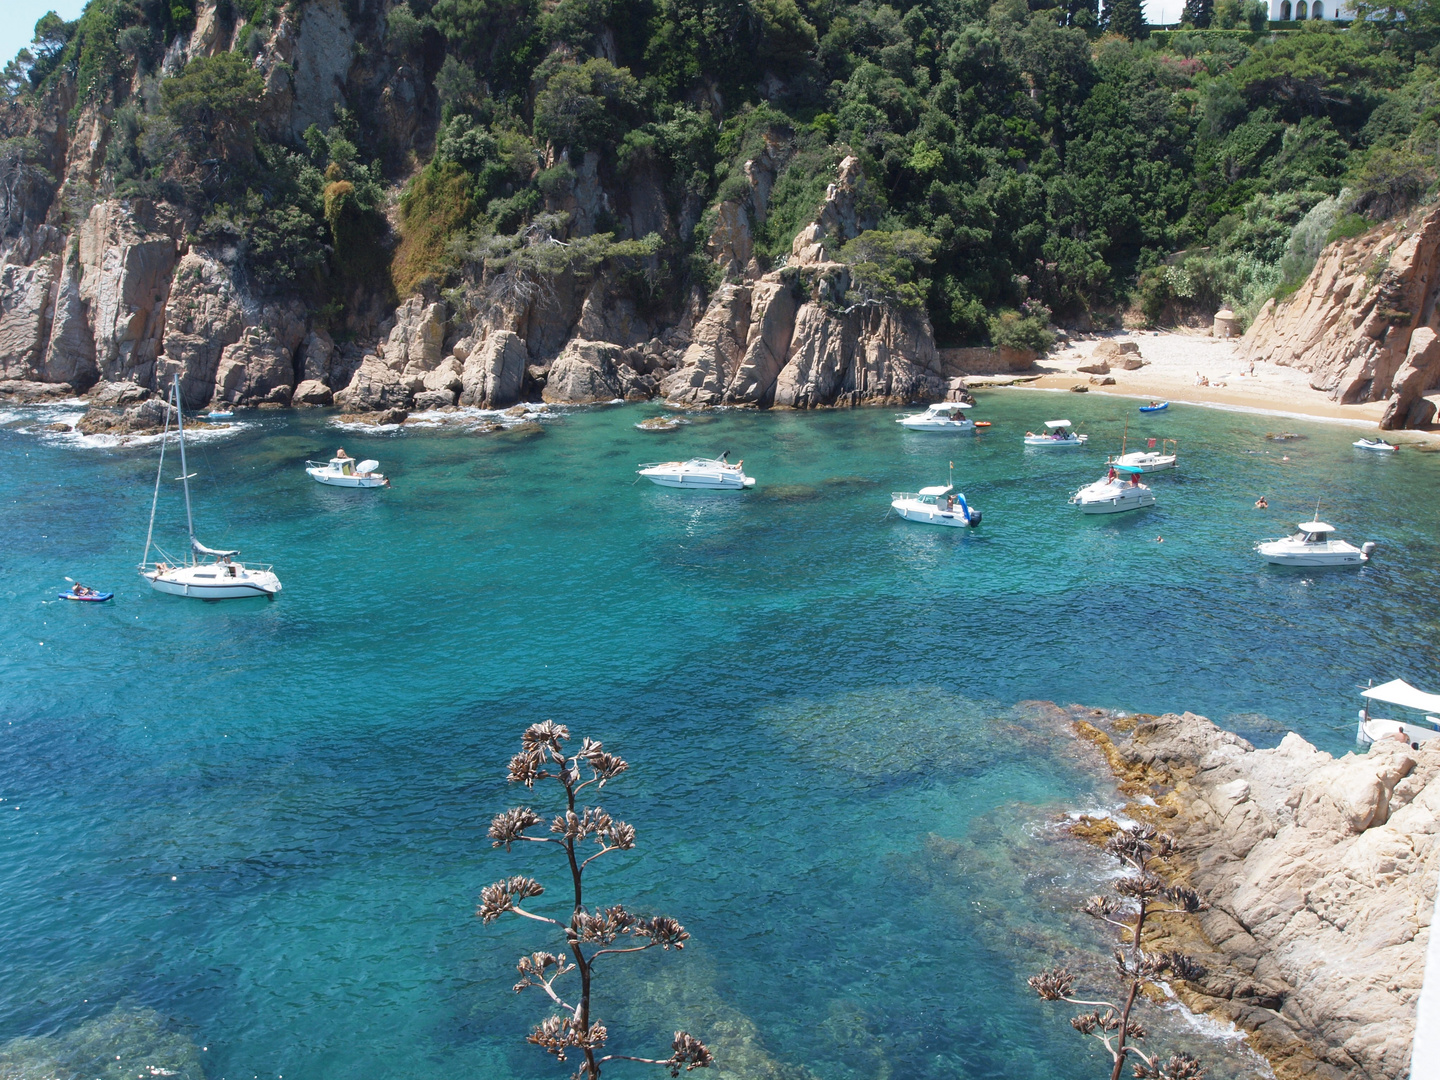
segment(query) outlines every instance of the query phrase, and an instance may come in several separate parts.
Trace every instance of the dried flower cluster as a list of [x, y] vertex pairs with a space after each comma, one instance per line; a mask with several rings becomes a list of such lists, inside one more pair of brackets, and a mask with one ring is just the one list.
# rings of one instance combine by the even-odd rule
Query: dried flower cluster
[[1122, 931], [1121, 946], [1113, 953], [1116, 969], [1126, 994], [1123, 1006], [1103, 1000], [1085, 1000], [1075, 996], [1076, 975], [1065, 968], [1054, 968], [1031, 977], [1028, 983], [1041, 999], [1091, 1007], [1073, 1018], [1070, 1024], [1081, 1034], [1095, 1038], [1104, 1045], [1112, 1060], [1111, 1080], [1119, 1080], [1126, 1060], [1133, 1056], [1132, 1071], [1137, 1080], [1200, 1080], [1206, 1070], [1196, 1059], [1182, 1053], [1163, 1060], [1136, 1047], [1131, 1040], [1145, 1040], [1148, 1031], [1130, 1016], [1141, 987], [1165, 975], [1190, 982], [1204, 978], [1207, 971], [1190, 956], [1174, 951], [1149, 955], [1140, 947], [1145, 923], [1150, 914], [1195, 914], [1209, 907], [1194, 889], [1169, 884], [1153, 870], [1156, 863], [1168, 860], [1177, 853], [1172, 836], [1140, 824], [1117, 832], [1106, 845], [1106, 851], [1125, 863], [1131, 872], [1116, 883], [1114, 895], [1095, 895], [1086, 900], [1084, 911]]
[[[570, 739], [568, 728], [549, 721], [531, 726], [523, 734], [521, 751], [510, 760], [508, 779], [533, 791], [537, 783], [551, 779], [565, 792], [566, 808], [549, 821], [549, 835], [530, 835], [528, 831], [544, 823], [542, 816], [526, 806], [508, 809], [494, 817], [488, 830], [493, 847], [510, 851], [517, 842], [557, 845], [564, 853], [573, 884], [573, 907], [565, 921], [525, 909], [522, 904], [545, 893], [544, 887], [531, 877], [513, 876], [482, 888], [477, 914], [487, 925], [508, 912], [561, 930], [569, 956], [543, 951], [520, 957], [515, 992], [539, 987], [558, 1009], [533, 1029], [526, 1039], [565, 1062], [571, 1052], [582, 1056], [575, 1080], [598, 1080], [605, 1062], [623, 1060], [660, 1065], [677, 1078], [680, 1072], [709, 1066], [714, 1062], [706, 1045], [686, 1032], [676, 1032], [668, 1059], [644, 1058], [604, 1051], [609, 1030], [591, 1015], [592, 984], [597, 962], [605, 957], [639, 952], [652, 948], [683, 950], [689, 935], [677, 920], [664, 916], [641, 917], [618, 905], [591, 909], [584, 904], [583, 874], [591, 862], [610, 852], [634, 848], [635, 828], [610, 816], [602, 807], [577, 805], [577, 796], [587, 787], [599, 788], [628, 769], [626, 761], [604, 750], [600, 742], [584, 738], [578, 753], [567, 755], [564, 744]], [[573, 972], [579, 974], [579, 993], [572, 1004], [555, 986], [556, 980]], [[585, 855], [585, 842], [593, 843], [597, 849]]]

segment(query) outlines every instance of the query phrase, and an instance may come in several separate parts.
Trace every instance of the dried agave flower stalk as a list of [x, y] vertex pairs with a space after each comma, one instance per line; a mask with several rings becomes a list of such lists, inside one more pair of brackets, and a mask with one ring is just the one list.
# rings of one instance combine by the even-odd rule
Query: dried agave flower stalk
[[1112, 1060], [1111, 1080], [1119, 1080], [1126, 1061], [1133, 1056], [1132, 1069], [1135, 1080], [1201, 1080], [1206, 1070], [1200, 1062], [1185, 1053], [1166, 1058], [1143, 1051], [1130, 1040], [1144, 1040], [1148, 1033], [1131, 1015], [1141, 987], [1166, 975], [1186, 981], [1199, 981], [1208, 973], [1190, 956], [1174, 951], [1149, 956], [1140, 946], [1147, 917], [1158, 913], [1194, 914], [1208, 909], [1208, 905], [1193, 888], [1168, 885], [1152, 868], [1177, 854], [1172, 836], [1140, 824], [1118, 831], [1106, 845], [1106, 851], [1126, 863], [1130, 873], [1116, 882], [1115, 895], [1095, 895], [1086, 900], [1084, 911], [1121, 931], [1121, 946], [1114, 951], [1114, 960], [1125, 996], [1123, 1005], [1104, 1000], [1088, 1000], [1074, 996], [1075, 975], [1065, 968], [1053, 968], [1031, 977], [1028, 983], [1042, 1000], [1060, 1000], [1091, 1009], [1071, 1019], [1072, 1028], [1101, 1042]]
[[[521, 905], [545, 892], [539, 881], [516, 875], [484, 887], [476, 914], [488, 925], [506, 912], [555, 927], [565, 936], [563, 953], [537, 952], [519, 958], [516, 993], [535, 986], [547, 995], [557, 1010], [534, 1028], [526, 1038], [564, 1062], [572, 1052], [582, 1057], [575, 1080], [598, 1080], [603, 1064], [617, 1059], [660, 1065], [677, 1078], [680, 1072], [709, 1066], [714, 1062], [706, 1045], [683, 1030], [675, 1033], [670, 1057], [660, 1059], [605, 1052], [609, 1031], [591, 1013], [592, 986], [597, 962], [606, 957], [640, 952], [653, 948], [682, 950], [689, 935], [676, 920], [663, 916], [640, 917], [619, 905], [591, 910], [584, 903], [583, 876], [587, 867], [602, 856], [635, 847], [635, 829], [611, 817], [603, 808], [577, 804], [578, 795], [589, 786], [598, 789], [628, 769], [628, 764], [588, 737], [576, 754], [567, 754], [568, 728], [549, 721], [529, 726], [522, 738], [522, 749], [510, 762], [508, 779], [533, 791], [536, 784], [552, 780], [564, 791], [566, 808], [549, 822], [549, 835], [530, 835], [529, 830], [543, 824], [542, 817], [528, 806], [508, 809], [493, 818], [489, 831], [493, 846], [508, 850], [522, 842], [555, 845], [565, 856], [573, 888], [573, 907], [566, 921], [546, 916]], [[556, 985], [558, 978], [578, 973], [578, 995], [571, 1001]], [[592, 842], [598, 849], [587, 853]]]

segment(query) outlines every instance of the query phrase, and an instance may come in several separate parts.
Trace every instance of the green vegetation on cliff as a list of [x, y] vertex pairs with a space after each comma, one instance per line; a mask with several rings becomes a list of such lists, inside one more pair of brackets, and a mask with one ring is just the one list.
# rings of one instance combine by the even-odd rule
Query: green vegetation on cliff
[[[774, 266], [816, 211], [843, 155], [858, 156], [874, 203], [873, 229], [830, 255], [853, 263], [857, 293], [927, 307], [941, 342], [1043, 343], [1047, 311], [1062, 322], [1109, 316], [1132, 302], [1156, 319], [1227, 300], [1249, 310], [1307, 270], [1318, 238], [1399, 211], [1431, 190], [1440, 140], [1440, 23], [1427, 2], [1407, 5], [1402, 21], [1250, 32], [1258, 16], [1241, 2], [1189, 5], [1186, 17], [1203, 27], [1145, 36], [1134, 5], [1111, 4], [1107, 26], [1096, 3], [1077, 0], [665, 0], [414, 0], [389, 6], [353, 47], [371, 66], [415, 73], [426, 93], [413, 104], [414, 149], [388, 145], [373, 122], [377, 99], [358, 94], [299, 139], [266, 123], [264, 100], [280, 59], [264, 54], [279, 25], [315, 0], [221, 0], [235, 50], [163, 70], [166, 45], [196, 22], [186, 0], [92, 0], [76, 24], [48, 16], [37, 25], [35, 45], [5, 69], [6, 106], [52, 104], [57, 80], [70, 79], [70, 125], [92, 104], [111, 118], [102, 193], [150, 195], [195, 208], [201, 237], [232, 239], [257, 285], [338, 299], [392, 277], [401, 291], [455, 282], [490, 237], [515, 237], [539, 214], [569, 213], [568, 235], [655, 233], [646, 256], [651, 294], [681, 298], [688, 284], [713, 285], [716, 273], [703, 256], [704, 212], [727, 198], [747, 208], [757, 262]], [[1, 159], [36, 163], [11, 119]], [[749, 161], [773, 171], [773, 185], [752, 193]], [[390, 239], [385, 189], [403, 183]]]

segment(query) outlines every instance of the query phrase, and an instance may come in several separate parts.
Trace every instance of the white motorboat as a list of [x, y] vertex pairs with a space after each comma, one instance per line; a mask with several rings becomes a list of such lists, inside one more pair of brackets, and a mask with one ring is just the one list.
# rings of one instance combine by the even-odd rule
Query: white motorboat
[[1074, 432], [1070, 420], [1053, 420], [1045, 422], [1046, 433], [1027, 432], [1024, 439], [1025, 446], [1053, 448], [1082, 446], [1088, 439], [1088, 435]]
[[1363, 438], [1352, 443], [1355, 448], [1367, 451], [1387, 453], [1395, 453], [1398, 449], [1398, 445], [1377, 437], [1373, 439]]
[[[1410, 745], [1412, 749], [1419, 749], [1421, 744], [1440, 736], [1440, 695], [1422, 692], [1399, 678], [1381, 685], [1365, 689], [1360, 695], [1368, 700], [1359, 713], [1357, 741], [1364, 746], [1387, 738], [1402, 740]], [[1370, 701], [1376, 701], [1406, 709], [1399, 719], [1377, 717], [1370, 714]]]
[[728, 464], [728, 451], [715, 459], [693, 458], [687, 461], [675, 461], [642, 465], [637, 471], [638, 475], [644, 477], [661, 486], [697, 490], [741, 490], [755, 486], [755, 480], [744, 473], [742, 461], [734, 465]]
[[961, 493], [955, 493], [952, 485], [923, 487], [916, 493], [893, 492], [891, 506], [904, 519], [918, 523], [956, 527], [975, 527], [981, 523], [982, 516], [981, 511], [969, 505]]
[[379, 466], [379, 461], [371, 459], [358, 462], [342, 453], [325, 463], [307, 461], [307, 474], [321, 484], [351, 488], [375, 488], [389, 485], [388, 478], [375, 471]]
[[959, 402], [932, 403], [923, 413], [897, 418], [896, 422], [913, 431], [928, 432], [945, 432], [963, 434], [973, 434], [976, 430], [976, 425], [964, 413], [974, 406]]
[[[163, 593], [212, 600], [266, 596], [273, 599], [281, 589], [281, 583], [270, 566], [248, 567], [236, 561], [239, 551], [214, 549], [203, 545], [195, 536], [188, 480], [191, 476], [187, 468], [178, 374], [174, 378], [173, 407], [166, 409], [166, 417], [146, 545], [139, 571], [155, 590]], [[153, 541], [154, 523], [163, 471], [170, 416], [173, 412], [176, 421], [182, 470], [179, 479], [183, 482], [189, 539], [189, 552], [183, 561], [169, 556]], [[153, 546], [161, 558], [152, 563], [148, 555]]]
[[1108, 514], [1129, 511], [1155, 505], [1156, 501], [1153, 491], [1147, 486], [1139, 482], [1140, 469], [1132, 466], [1112, 465], [1107, 476], [1075, 492], [1068, 501], [1087, 514]]
[[1359, 548], [1342, 540], [1333, 539], [1334, 526], [1317, 521], [1299, 523], [1297, 533], [1287, 537], [1262, 540], [1255, 548], [1266, 561], [1273, 564], [1315, 567], [1348, 567], [1364, 565], [1377, 545], [1368, 542]]

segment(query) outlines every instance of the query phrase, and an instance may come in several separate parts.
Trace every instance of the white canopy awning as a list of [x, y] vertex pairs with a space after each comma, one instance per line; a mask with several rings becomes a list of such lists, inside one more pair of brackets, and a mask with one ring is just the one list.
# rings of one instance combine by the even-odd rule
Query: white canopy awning
[[1420, 711], [1440, 713], [1440, 694], [1425, 693], [1400, 679], [1396, 679], [1361, 692], [1363, 697]]
[[221, 550], [209, 548], [198, 541], [192, 538], [192, 547], [196, 554], [213, 557], [232, 557], [240, 554], [240, 550]]
[[1326, 523], [1315, 521], [1298, 523], [1298, 529], [1304, 532], [1313, 534], [1330, 533], [1335, 531], [1335, 527]]
[[1067, 428], [1071, 426], [1071, 422], [1067, 420], [1053, 420], [1045, 422], [1045, 426], [1052, 430], [1057, 430], [1063, 428]]
[[971, 404], [960, 402], [942, 402], [930, 404], [928, 412], [947, 413], [967, 410], [973, 407]]
[[918, 493], [923, 496], [942, 496], [947, 494], [952, 490], [952, 486], [949, 485], [921, 487]]

